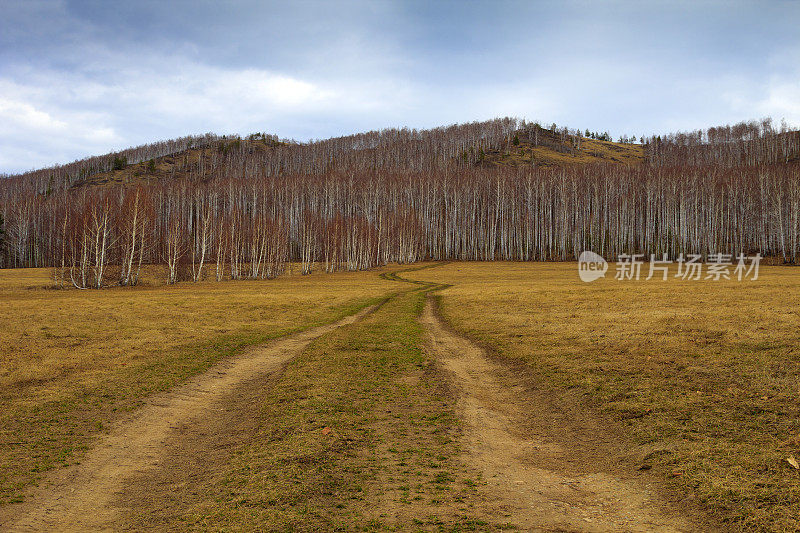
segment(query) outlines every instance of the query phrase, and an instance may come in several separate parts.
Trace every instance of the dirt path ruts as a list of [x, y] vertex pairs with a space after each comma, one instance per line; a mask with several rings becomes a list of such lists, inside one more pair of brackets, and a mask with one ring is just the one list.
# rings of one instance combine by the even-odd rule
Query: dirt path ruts
[[[474, 343], [450, 330], [439, 319], [430, 298], [420, 319], [428, 331], [433, 353], [453, 375], [461, 394], [460, 407], [465, 420], [465, 461], [482, 471], [489, 493], [502, 502], [512, 524], [534, 531], [692, 531], [698, 529], [653, 490], [645, 480], [628, 478], [602, 471], [577, 449], [589, 440], [567, 422], [559, 427], [558, 421], [546, 420], [546, 405], [527, 393], [508, 369], [488, 358], [486, 352]], [[574, 454], [564, 442], [564, 433], [576, 435]], [[557, 412], [554, 417], [569, 418]]]
[[216, 408], [216, 403], [228, 392], [248, 381], [275, 371], [305, 348], [313, 340], [335, 329], [358, 321], [378, 306], [372, 306], [332, 324], [314, 328], [249, 349], [240, 355], [223, 360], [204, 373], [169, 391], [149, 397], [143, 406], [115, 424], [79, 464], [53, 472], [25, 503], [8, 506], [0, 511], [0, 529], [7, 531], [92, 531], [112, 529], [120, 511], [113, 502], [129, 477], [158, 465], [165, 451], [165, 441], [178, 426], [209, 413]]

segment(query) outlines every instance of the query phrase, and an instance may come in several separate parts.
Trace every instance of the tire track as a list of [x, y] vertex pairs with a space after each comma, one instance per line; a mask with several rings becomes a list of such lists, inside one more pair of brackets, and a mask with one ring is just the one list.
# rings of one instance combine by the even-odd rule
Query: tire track
[[217, 405], [224, 396], [246, 382], [277, 371], [316, 339], [337, 328], [355, 323], [379, 307], [374, 305], [332, 324], [317, 327], [273, 341], [265, 345], [250, 348], [241, 354], [221, 361], [205, 372], [166, 392], [154, 395], [146, 400], [144, 405], [115, 424], [93, 449], [89, 451], [80, 463], [55, 472], [35, 490], [31, 498], [24, 503], [10, 505], [0, 510], [0, 527], [5, 531], [87, 531], [110, 530], [121, 513], [114, 503], [128, 479], [149, 469], [156, 468], [167, 451], [165, 441], [179, 429], [191, 428], [191, 422], [218, 409]]
[[[430, 296], [420, 320], [428, 331], [430, 344], [435, 356], [452, 375], [461, 393], [460, 406], [465, 422], [465, 461], [482, 471], [487, 488], [509, 513], [511, 522], [532, 531], [564, 531], [607, 532], [611, 531], [668, 532], [701, 530], [671, 504], [665, 501], [643, 480], [614, 475], [604, 471], [583, 454], [570, 450], [563, 437], [574, 431], [576, 443], [589, 441], [575, 422], [564, 421], [560, 426], [557, 419], [578, 413], [547, 413], [548, 403], [529, 394], [508, 369], [490, 360], [484, 350], [466, 338], [449, 330], [437, 315]], [[599, 443], [594, 455], [602, 452], [603, 443]]]

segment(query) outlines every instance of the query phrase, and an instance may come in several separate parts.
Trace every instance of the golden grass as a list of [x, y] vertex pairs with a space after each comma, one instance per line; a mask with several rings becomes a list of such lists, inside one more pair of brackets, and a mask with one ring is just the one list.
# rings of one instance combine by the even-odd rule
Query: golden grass
[[559, 152], [547, 146], [535, 146], [523, 141], [517, 146], [512, 146], [510, 150], [495, 151], [487, 154], [486, 163], [492, 165], [516, 167], [532, 167], [532, 159], [536, 166], [559, 166], [582, 165], [596, 163], [614, 163], [630, 165], [638, 165], [642, 163], [644, 158], [643, 145], [617, 143], [584, 138], [581, 141], [581, 148], [573, 154]]
[[[575, 263], [451, 263], [403, 274], [407, 278], [454, 285], [442, 291], [442, 312], [453, 325], [505, 356], [525, 361], [542, 387], [557, 396], [578, 397], [626, 430], [634, 444], [630, 468], [649, 469], [711, 510], [722, 521], [747, 530], [795, 530], [800, 528], [800, 474], [785, 459], [800, 456], [800, 350], [800, 271], [786, 267], [762, 267], [759, 281], [615, 281], [612, 276], [587, 285], [578, 279]], [[178, 510], [197, 526], [233, 527], [252, 521], [297, 528], [307, 520], [321, 528], [337, 526], [395, 527], [389, 516], [403, 516], [407, 526], [488, 528], [487, 510], [467, 467], [455, 459], [458, 440], [453, 401], [428, 357], [420, 350], [421, 332], [414, 318], [422, 302], [420, 293], [404, 293], [366, 321], [317, 340], [265, 393], [256, 441], [243, 443], [232, 463], [199, 487], [199, 499]], [[147, 394], [173, 385], [245, 345], [336, 318], [405, 287], [374, 272], [284, 277], [274, 281], [183, 284], [97, 291], [50, 290], [48, 271], [0, 271], [0, 491], [0, 502], [18, 499], [41, 470], [75, 461], [116, 411], [132, 409]], [[335, 430], [329, 439], [321, 439], [323, 426]]]
[[[423, 350], [423, 330], [418, 320], [425, 294], [415, 291], [399, 294], [361, 322], [338, 329], [314, 341], [304, 353], [293, 360], [258, 399], [257, 428], [237, 445], [227, 465], [193, 479], [192, 493], [172, 506], [164, 504], [170, 497], [156, 495], [154, 502], [136, 501], [128, 519], [132, 529], [189, 529], [245, 531], [478, 530], [484, 531], [503, 529], [506, 519], [481, 492], [477, 473], [459, 459], [459, 422], [455, 412], [455, 398], [430, 355]], [[179, 457], [148, 483], [168, 493], [175, 485], [174, 474], [193, 462], [191, 458]], [[185, 525], [176, 526], [176, 517], [181, 517]]]
[[0, 455], [0, 502], [20, 499], [24, 486], [35, 480], [39, 471], [72, 461], [118, 410], [130, 410], [147, 394], [168, 388], [245, 345], [257, 343], [321, 323], [332, 321], [399, 289], [397, 283], [379, 278], [379, 272], [297, 275], [267, 281], [211, 282], [88, 291], [50, 289], [49, 270], [0, 270]]
[[578, 391], [589, 404], [624, 426], [638, 446], [639, 468], [649, 468], [712, 510], [720, 520], [742, 529], [793, 530], [800, 528], [800, 473], [785, 460], [788, 456], [800, 457], [800, 309], [797, 304], [800, 287], [800, 270], [786, 267], [763, 267], [758, 281], [615, 281], [612, 276], [587, 285], [579, 280], [575, 263], [454, 263], [405, 275], [409, 278], [455, 285], [443, 292], [443, 314], [458, 329], [493, 347], [502, 355], [525, 360], [543, 386], [556, 394]]

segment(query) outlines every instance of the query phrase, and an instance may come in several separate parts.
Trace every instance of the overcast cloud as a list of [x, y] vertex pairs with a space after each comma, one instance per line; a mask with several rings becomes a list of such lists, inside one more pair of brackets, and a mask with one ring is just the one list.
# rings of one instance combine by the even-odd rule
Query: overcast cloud
[[162, 139], [207, 132], [248, 134], [259, 130], [303, 141], [392, 126], [425, 127], [511, 115], [585, 129], [608, 130], [615, 136], [690, 129], [766, 116], [800, 125], [800, 2], [428, 2], [288, 2], [0, 0], [0, 172], [15, 172]]

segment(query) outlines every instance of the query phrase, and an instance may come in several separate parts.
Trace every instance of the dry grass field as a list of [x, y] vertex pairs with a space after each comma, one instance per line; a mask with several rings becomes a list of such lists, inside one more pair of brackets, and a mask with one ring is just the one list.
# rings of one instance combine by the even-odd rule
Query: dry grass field
[[796, 305], [800, 287], [800, 271], [787, 267], [763, 267], [758, 281], [614, 281], [613, 265], [607, 278], [587, 284], [579, 280], [575, 263], [454, 263], [407, 274], [409, 278], [454, 285], [440, 293], [443, 316], [456, 328], [489, 347], [501, 359], [524, 362], [537, 387], [566, 402], [585, 403], [630, 437], [632, 468], [649, 471], [712, 512], [716, 519], [737, 529], [775, 531], [800, 529], [800, 473], [786, 458], [800, 456], [800, 308]]
[[[497, 150], [487, 152], [484, 164], [492, 166], [507, 167], [525, 167], [530, 165], [549, 167], [566, 167], [575, 165], [598, 164], [605, 164], [609, 163], [631, 165], [641, 165], [644, 160], [644, 151], [641, 145], [610, 142], [587, 138], [581, 138], [581, 148], [573, 153], [569, 151], [560, 151], [548, 146], [536, 146], [523, 140], [519, 145], [511, 147], [507, 150]], [[545, 130], [541, 135], [550, 137], [555, 142], [561, 144]]]
[[340, 318], [397, 290], [397, 283], [381, 279], [376, 272], [284, 277], [276, 280], [189, 284], [158, 286], [153, 275], [148, 277], [151, 286], [90, 291], [52, 289], [49, 270], [0, 270], [0, 502], [19, 501], [30, 483], [35, 482], [43, 471], [77, 461], [93, 440], [118, 413], [134, 409], [145, 395], [168, 388], [209, 367], [213, 362], [246, 346]]
[[[423, 329], [417, 319], [426, 296], [421, 291], [407, 291], [385, 303], [366, 319], [318, 339], [257, 394], [237, 406], [228, 406], [229, 412], [246, 411], [256, 414], [229, 449], [226, 458], [215, 465], [197, 461], [178, 447], [163, 467], [132, 480], [121, 503], [129, 509], [124, 527], [139, 530], [180, 529], [226, 531], [429, 531], [502, 530], [510, 527], [507, 515], [481, 491], [480, 475], [460, 454], [461, 425], [455, 409], [455, 396], [431, 356], [423, 348]], [[201, 439], [189, 449], [209, 448]]]
[[[170, 530], [505, 530], [542, 522], [555, 526], [604, 519], [605, 498], [616, 498], [620, 530], [646, 531], [663, 509], [671, 521], [684, 510], [696, 530], [710, 530], [715, 523], [746, 530], [794, 530], [800, 527], [800, 473], [786, 459], [800, 456], [800, 317], [795, 302], [800, 275], [793, 267], [763, 267], [758, 281], [615, 281], [612, 275], [588, 285], [579, 280], [575, 263], [443, 263], [357, 273], [293, 275], [270, 281], [161, 285], [151, 275], [146, 286], [90, 291], [51, 289], [47, 270], [0, 271], [1, 451], [3, 504], [23, 499], [47, 469], [76, 464], [116, 419], [245, 347], [346, 316], [371, 304], [381, 304], [368, 316], [315, 338], [277, 371], [227, 391], [203, 418], [178, 424], [163, 443], [159, 461], [125, 480], [109, 501], [116, 513], [114, 528]], [[428, 294], [437, 294], [438, 310], [451, 326], [490, 349], [493, 360], [472, 386], [451, 372], [428, 335], [436, 330], [430, 304], [419, 321]], [[545, 437], [548, 443], [540, 452], [508, 457], [517, 470], [496, 463], [493, 452]], [[493, 434], [470, 415], [495, 417], [494, 407], [515, 411], [503, 432]], [[596, 488], [603, 479], [615, 480], [598, 508], [574, 487]], [[553, 496], [536, 496], [535, 488], [543, 473], [556, 481]], [[666, 505], [636, 499], [635, 487], [649, 487]], [[581, 496], [552, 516], [547, 509], [572, 494]], [[642, 513], [627, 526], [626, 499]], [[543, 506], [521, 514], [516, 497]], [[471, 348], [447, 341], [454, 353]], [[465, 405], [483, 405], [465, 418]], [[468, 362], [465, 373], [479, 370]]]

